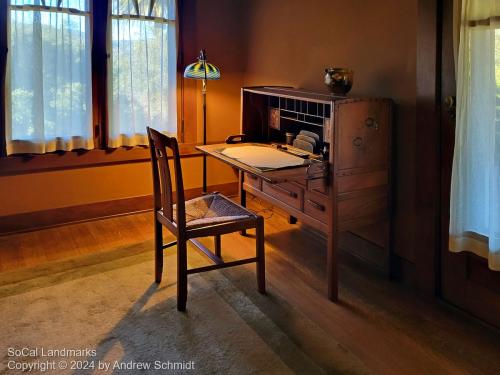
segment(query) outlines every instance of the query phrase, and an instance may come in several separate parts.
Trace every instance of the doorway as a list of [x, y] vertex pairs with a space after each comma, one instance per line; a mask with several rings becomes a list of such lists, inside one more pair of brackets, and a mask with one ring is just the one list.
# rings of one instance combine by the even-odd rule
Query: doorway
[[491, 271], [488, 267], [487, 260], [469, 252], [455, 253], [450, 252], [448, 243], [449, 237], [450, 188], [455, 134], [455, 122], [454, 99], [456, 95], [455, 67], [453, 45], [453, 0], [443, 0], [440, 13], [441, 34], [438, 38], [438, 59], [440, 58], [440, 94], [440, 135], [441, 155], [440, 159], [441, 181], [441, 195], [440, 244], [438, 274], [438, 291], [444, 300], [493, 325], [500, 328], [500, 272]]

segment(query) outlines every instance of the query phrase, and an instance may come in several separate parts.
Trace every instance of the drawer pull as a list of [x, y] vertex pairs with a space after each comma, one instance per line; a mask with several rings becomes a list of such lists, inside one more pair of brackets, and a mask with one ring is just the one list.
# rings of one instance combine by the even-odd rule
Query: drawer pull
[[246, 175], [251, 179], [253, 180], [257, 180], [259, 178], [257, 176], [250, 174]]
[[361, 147], [363, 143], [363, 139], [360, 137], [355, 137], [352, 142], [354, 146], [359, 147]]
[[281, 186], [272, 184], [271, 187], [284, 193], [288, 195], [293, 198], [297, 198], [298, 197], [297, 193], [294, 192], [286, 189]]
[[367, 127], [371, 129], [377, 130], [379, 129], [379, 125], [375, 119], [371, 117], [368, 117], [365, 121], [366, 128]]
[[309, 199], [307, 199], [307, 203], [308, 203], [318, 210], [323, 211], [325, 211], [325, 206], [314, 201]]

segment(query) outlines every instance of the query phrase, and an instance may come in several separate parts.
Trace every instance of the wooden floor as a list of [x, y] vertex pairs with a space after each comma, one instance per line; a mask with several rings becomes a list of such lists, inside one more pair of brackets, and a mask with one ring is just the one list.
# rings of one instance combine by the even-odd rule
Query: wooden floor
[[[340, 268], [340, 302], [336, 304], [329, 302], [326, 298], [325, 282], [326, 240], [321, 234], [300, 225], [289, 225], [284, 215], [254, 199], [249, 202], [250, 207], [260, 212], [266, 219], [266, 234], [267, 278], [269, 290], [284, 297], [332, 336], [340, 345], [354, 354], [375, 374], [500, 374], [500, 334], [440, 301], [421, 297], [405, 286], [390, 281], [344, 256]], [[93, 252], [100, 252], [153, 238], [151, 213], [147, 213], [77, 224], [27, 233], [0, 237], [0, 272]], [[237, 233], [223, 237], [222, 246], [236, 256], [245, 254], [251, 247], [239, 245], [244, 241]]]

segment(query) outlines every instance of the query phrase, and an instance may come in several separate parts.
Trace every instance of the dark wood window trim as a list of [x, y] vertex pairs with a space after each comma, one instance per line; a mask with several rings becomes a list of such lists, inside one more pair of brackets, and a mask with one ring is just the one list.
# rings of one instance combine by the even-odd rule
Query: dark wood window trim
[[500, 21], [500, 16], [492, 16], [487, 18], [478, 20], [471, 20], [467, 21], [469, 27], [489, 26], [493, 24], [498, 24]]
[[6, 144], [5, 131], [6, 127], [5, 120], [5, 82], [6, 74], [7, 50], [8, 46], [7, 39], [7, 12], [8, 10], [7, 1], [0, 1], [0, 157], [6, 156]]
[[92, 74], [92, 97], [93, 113], [94, 135], [94, 143], [96, 148], [107, 149], [107, 125], [108, 121], [107, 104], [107, 64], [108, 60], [107, 43], [108, 11], [109, 0], [90, 0], [91, 12], [92, 48], [91, 54]]
[[[146, 162], [150, 160], [150, 152], [148, 147], [133, 147], [132, 148], [100, 149], [60, 152], [32, 155], [14, 155], [0, 158], [0, 177], [23, 174], [36, 173], [59, 170], [65, 170], [131, 163]], [[201, 157], [203, 155], [194, 148], [195, 144], [180, 144], [180, 148], [181, 158]]]

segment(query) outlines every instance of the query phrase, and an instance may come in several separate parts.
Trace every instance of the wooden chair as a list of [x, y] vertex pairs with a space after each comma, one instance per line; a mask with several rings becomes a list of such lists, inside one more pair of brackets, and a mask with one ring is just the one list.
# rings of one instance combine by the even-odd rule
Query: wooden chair
[[[259, 293], [265, 293], [264, 223], [262, 216], [257, 215], [230, 200], [221, 194], [217, 193], [208, 194], [191, 200], [185, 200], [179, 151], [177, 140], [148, 127], [148, 135], [151, 153], [154, 195], [155, 260], [155, 281], [160, 284], [163, 270], [163, 250], [177, 244], [177, 307], [179, 311], [185, 311], [187, 298], [187, 276], [191, 274], [256, 262], [257, 266], [257, 281]], [[251, 258], [228, 262], [224, 262], [221, 256], [221, 235], [252, 228], [256, 228], [256, 256]], [[192, 269], [187, 269], [187, 240], [196, 246], [216, 264]], [[210, 251], [195, 238], [214, 236], [215, 252]], [[162, 230], [163, 225], [176, 237], [176, 241], [164, 244]], [[171, 169], [168, 161], [167, 150], [171, 151], [175, 181], [175, 205]]]

